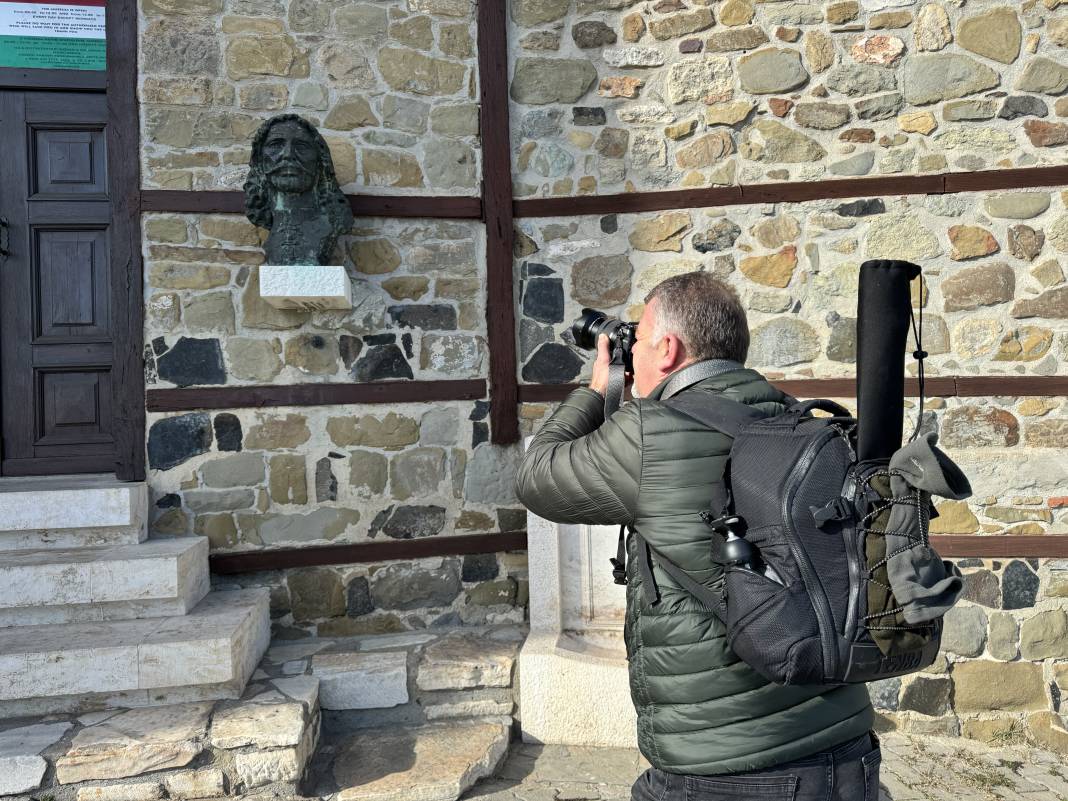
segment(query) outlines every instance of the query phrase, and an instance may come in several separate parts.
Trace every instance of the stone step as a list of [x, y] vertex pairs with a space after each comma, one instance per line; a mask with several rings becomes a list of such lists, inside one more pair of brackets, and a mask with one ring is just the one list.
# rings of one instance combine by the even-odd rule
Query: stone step
[[64, 712], [78, 713], [106, 708], [131, 707], [239, 697], [268, 644], [270, 629], [267, 588], [210, 593], [187, 615], [179, 617], [0, 628], [0, 718]]
[[205, 597], [209, 589], [208, 542], [202, 536], [169, 539], [151, 539], [140, 544], [68, 549], [46, 548], [5, 552], [0, 560], [0, 627], [165, 617], [184, 615]]
[[65, 475], [45, 477], [16, 477], [0, 479], [0, 551], [21, 550], [40, 548], [70, 548], [122, 544], [135, 544], [147, 538], [147, 486], [142, 482], [120, 482], [113, 476], [92, 475], [80, 476]]
[[507, 752], [510, 739], [509, 727], [501, 723], [473, 722], [449, 725], [435, 724], [421, 727], [370, 729], [337, 744], [331, 771], [332, 784], [320, 789], [326, 791], [337, 787], [336, 801], [455, 801], [480, 779], [492, 775]]

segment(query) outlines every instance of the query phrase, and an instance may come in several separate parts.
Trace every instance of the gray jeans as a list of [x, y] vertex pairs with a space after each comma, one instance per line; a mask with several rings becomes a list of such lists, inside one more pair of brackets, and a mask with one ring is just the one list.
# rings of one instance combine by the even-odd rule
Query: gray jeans
[[879, 770], [881, 759], [878, 737], [872, 731], [826, 751], [770, 768], [724, 775], [704, 776], [673, 774], [650, 768], [638, 778], [632, 788], [631, 801], [879, 801]]

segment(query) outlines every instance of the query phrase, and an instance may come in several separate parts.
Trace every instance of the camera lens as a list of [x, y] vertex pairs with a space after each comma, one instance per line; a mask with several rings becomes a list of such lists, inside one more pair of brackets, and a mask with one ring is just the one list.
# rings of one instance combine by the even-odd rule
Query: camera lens
[[584, 308], [581, 314], [574, 322], [571, 329], [575, 344], [580, 348], [587, 350], [596, 350], [597, 337], [604, 331], [606, 326], [610, 321], [606, 314], [594, 309]]

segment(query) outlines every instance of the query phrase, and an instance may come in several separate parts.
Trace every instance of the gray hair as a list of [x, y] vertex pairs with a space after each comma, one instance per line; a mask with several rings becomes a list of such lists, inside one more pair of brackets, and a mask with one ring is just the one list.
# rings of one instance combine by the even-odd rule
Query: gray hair
[[654, 287], [645, 298], [646, 303], [658, 299], [655, 320], [654, 343], [667, 334], [678, 335], [686, 349], [687, 357], [696, 361], [711, 359], [727, 359], [744, 363], [748, 352], [750, 339], [746, 315], [736, 291], [730, 286], [706, 272], [690, 272], [668, 278]]

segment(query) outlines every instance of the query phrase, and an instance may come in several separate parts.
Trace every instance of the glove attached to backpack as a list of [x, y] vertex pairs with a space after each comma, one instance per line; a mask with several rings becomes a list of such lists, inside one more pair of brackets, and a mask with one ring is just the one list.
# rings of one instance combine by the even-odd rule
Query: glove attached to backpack
[[[790, 685], [862, 683], [917, 671], [931, 664], [939, 651], [943, 615], [957, 600], [964, 586], [959, 571], [931, 549], [928, 537], [932, 495], [956, 499], [970, 496], [968, 481], [958, 467], [936, 447], [934, 434], [911, 442], [888, 459], [858, 462], [855, 452], [856, 420], [841, 406], [825, 399], [796, 404], [784, 414], [768, 418], [743, 404], [702, 393], [684, 393], [669, 399], [668, 405], [734, 438], [725, 480], [730, 492], [727, 507], [710, 511], [706, 519], [714, 529], [714, 558], [724, 565], [723, 594], [715, 594], [661, 554], [647, 551], [660, 567], [722, 619], [732, 651], [770, 681]], [[813, 408], [829, 412], [831, 416], [811, 416]]]

